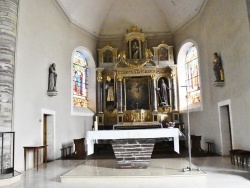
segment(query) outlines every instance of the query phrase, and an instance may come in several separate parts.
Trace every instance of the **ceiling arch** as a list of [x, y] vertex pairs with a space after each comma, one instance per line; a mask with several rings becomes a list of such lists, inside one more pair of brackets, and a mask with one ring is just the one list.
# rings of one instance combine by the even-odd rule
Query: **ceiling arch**
[[97, 37], [119, 35], [123, 35], [126, 30], [135, 24], [138, 28], [142, 28], [145, 33], [173, 33], [185, 24], [200, 12], [208, 0], [143, 0], [70, 0], [56, 0], [72, 23], [76, 24], [84, 30]]

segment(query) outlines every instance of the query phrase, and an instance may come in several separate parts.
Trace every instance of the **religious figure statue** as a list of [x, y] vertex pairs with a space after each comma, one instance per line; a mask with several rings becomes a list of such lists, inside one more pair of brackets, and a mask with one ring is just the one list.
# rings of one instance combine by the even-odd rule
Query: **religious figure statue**
[[132, 59], [139, 59], [139, 49], [138, 42], [136, 41], [134, 41], [132, 45]]
[[222, 64], [217, 52], [214, 53], [213, 68], [216, 79], [215, 82], [222, 82], [224, 81], [224, 77], [223, 73]]
[[107, 85], [107, 101], [114, 101], [114, 88], [112, 84], [113, 83], [108, 82]]
[[52, 63], [49, 68], [49, 78], [48, 87], [48, 91], [55, 91], [56, 93], [56, 85], [57, 77], [56, 68], [55, 70], [56, 64], [54, 63]]
[[161, 93], [161, 101], [162, 99], [161, 103], [165, 106], [169, 106], [168, 101], [168, 96], [167, 89], [169, 89], [169, 88], [165, 82], [164, 79], [161, 79], [160, 91]]

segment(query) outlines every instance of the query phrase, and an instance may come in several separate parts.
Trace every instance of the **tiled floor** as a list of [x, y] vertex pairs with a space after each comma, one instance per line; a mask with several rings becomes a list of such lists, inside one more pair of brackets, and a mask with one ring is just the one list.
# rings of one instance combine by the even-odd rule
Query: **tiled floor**
[[[99, 180], [94, 178], [86, 180], [85, 182], [61, 183], [60, 176], [70, 171], [80, 165], [86, 162], [82, 160], [57, 160], [46, 165], [44, 164], [39, 167], [39, 171], [32, 169], [22, 172], [22, 180], [8, 187], [9, 188], [78, 188], [82, 187], [89, 188], [93, 187], [108, 188], [134, 188], [132, 187], [141, 188], [147, 187], [162, 188], [180, 188], [178, 187], [187, 188], [227, 188], [250, 188], [250, 168], [248, 169], [232, 165], [231, 165], [229, 157], [200, 157], [194, 158], [193, 156], [192, 160], [194, 171], [196, 171], [196, 166], [207, 174], [201, 178], [200, 176], [168, 176], [164, 178], [158, 178], [142, 177], [138, 179], [130, 178], [110, 178], [106, 176], [100, 177]], [[87, 162], [92, 168], [96, 168], [95, 163], [99, 163], [103, 165], [111, 167], [113, 164], [110, 159], [102, 161], [98, 160], [94, 162], [88, 161]], [[165, 159], [154, 159], [151, 164], [154, 168], [159, 168], [163, 166], [162, 161]], [[179, 159], [172, 159], [171, 168], [175, 168], [175, 164]], [[181, 159], [181, 164], [186, 165], [185, 159]], [[91, 174], [90, 169], [86, 169], [86, 174]], [[127, 170], [128, 174], [134, 173], [134, 171]], [[149, 171], [151, 175], [156, 171]], [[108, 170], [112, 172], [112, 167]], [[113, 168], [113, 172], [118, 169]], [[105, 171], [100, 172], [105, 175]]]

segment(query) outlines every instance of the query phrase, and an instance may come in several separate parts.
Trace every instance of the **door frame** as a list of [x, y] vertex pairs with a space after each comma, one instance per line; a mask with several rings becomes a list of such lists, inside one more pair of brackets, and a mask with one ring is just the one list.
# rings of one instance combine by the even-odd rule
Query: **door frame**
[[218, 102], [218, 110], [219, 122], [219, 126], [220, 130], [219, 128], [220, 136], [221, 153], [222, 157], [224, 155], [223, 151], [223, 147], [222, 126], [221, 113], [221, 107], [229, 106], [228, 107], [229, 123], [230, 133], [228, 134], [231, 134], [231, 145], [233, 150], [234, 146], [234, 141], [233, 126], [232, 115], [231, 104], [231, 100], [229, 99], [227, 100], [223, 100], [225, 101]]
[[[53, 138], [52, 143], [53, 143], [50, 147], [51, 150], [52, 148], [52, 153], [54, 157], [53, 161], [54, 159], [55, 161], [55, 138], [56, 140], [55, 136], [56, 128], [55, 130], [56, 118], [56, 112], [52, 110], [46, 109], [41, 109], [41, 121], [42, 119], [41, 124], [41, 142], [43, 145], [44, 141], [44, 131], [43, 133], [44, 129], [44, 116], [52, 116], [53, 118], [53, 123], [50, 125], [47, 124], [47, 128], [48, 130], [48, 126], [52, 126], [53, 134], [52, 132]], [[49, 151], [47, 147], [47, 157], [48, 155], [48, 151]], [[48, 143], [48, 138], [47, 141]], [[48, 133], [47, 134], [48, 136]]]

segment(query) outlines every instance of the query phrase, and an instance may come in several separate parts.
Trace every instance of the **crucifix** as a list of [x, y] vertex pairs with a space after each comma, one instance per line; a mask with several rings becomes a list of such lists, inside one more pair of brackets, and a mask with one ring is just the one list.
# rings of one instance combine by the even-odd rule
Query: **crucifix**
[[138, 111], [138, 106], [139, 102], [137, 100], [136, 106], [137, 104], [137, 109]]

